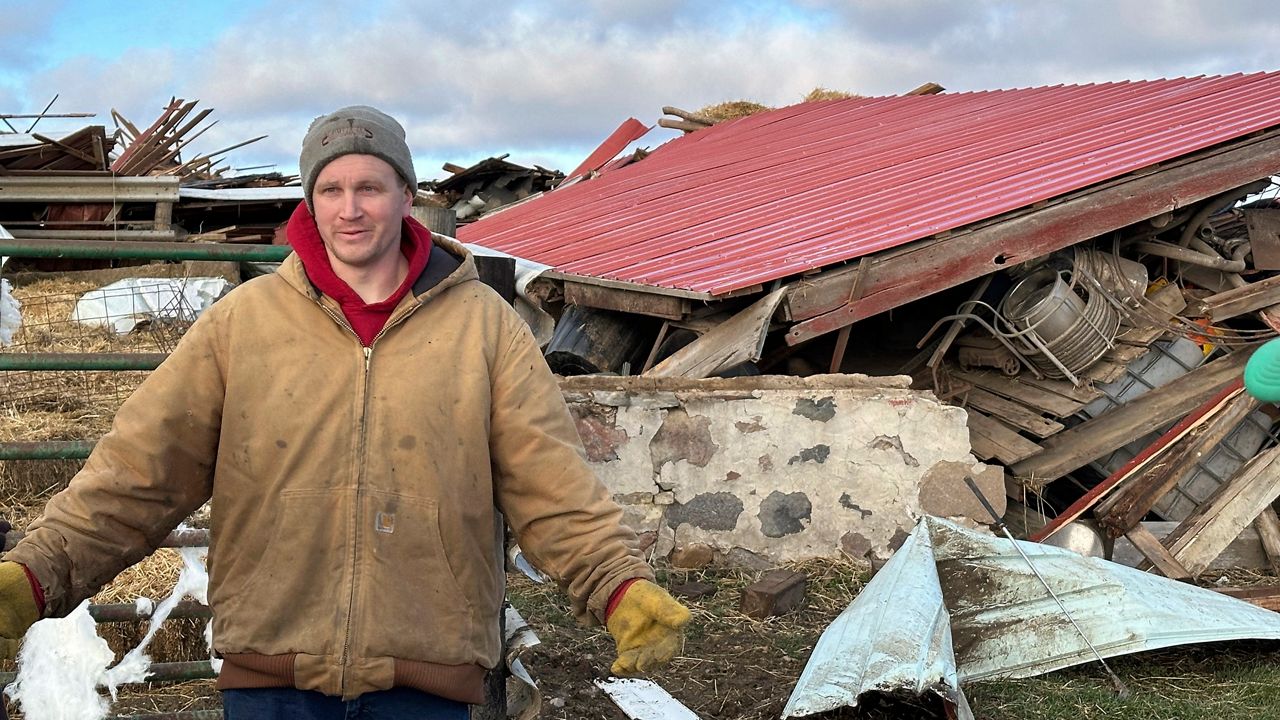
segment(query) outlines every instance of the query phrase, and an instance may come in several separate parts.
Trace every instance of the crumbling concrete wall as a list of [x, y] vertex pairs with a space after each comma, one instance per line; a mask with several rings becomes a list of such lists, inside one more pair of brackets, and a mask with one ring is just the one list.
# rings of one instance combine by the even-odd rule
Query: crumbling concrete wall
[[883, 559], [902, 542], [921, 514], [988, 519], [963, 479], [972, 476], [999, 511], [1004, 512], [1003, 470], [977, 462], [971, 454], [964, 410], [939, 403], [931, 394], [908, 389], [909, 378], [822, 375], [805, 378], [773, 376], [718, 379], [571, 377], [561, 383], [592, 465], [626, 511], [626, 519], [663, 556], [677, 552], [750, 563], [758, 559], [776, 562], [844, 554]]

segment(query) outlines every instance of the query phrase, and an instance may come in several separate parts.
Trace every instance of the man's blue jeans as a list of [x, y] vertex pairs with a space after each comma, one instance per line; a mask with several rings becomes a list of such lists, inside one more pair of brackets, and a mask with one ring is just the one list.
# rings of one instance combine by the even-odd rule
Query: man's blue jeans
[[410, 718], [428, 720], [468, 720], [468, 705], [409, 688], [397, 688], [365, 694], [354, 700], [345, 702], [339, 697], [325, 695], [321, 693], [290, 688], [227, 689], [222, 693], [224, 720], [398, 720]]

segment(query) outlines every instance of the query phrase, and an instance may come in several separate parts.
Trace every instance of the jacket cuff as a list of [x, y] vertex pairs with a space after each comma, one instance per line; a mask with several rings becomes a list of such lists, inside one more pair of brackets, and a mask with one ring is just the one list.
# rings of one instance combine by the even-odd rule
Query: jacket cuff
[[24, 564], [18, 563], [22, 567], [30, 585], [37, 610], [40, 617], [44, 617], [45, 603], [45, 599], [43, 590], [39, 582], [32, 571]]
[[616, 607], [629, 587], [641, 579], [637, 577], [633, 577], [622, 582], [611, 594], [604, 613], [606, 623]]

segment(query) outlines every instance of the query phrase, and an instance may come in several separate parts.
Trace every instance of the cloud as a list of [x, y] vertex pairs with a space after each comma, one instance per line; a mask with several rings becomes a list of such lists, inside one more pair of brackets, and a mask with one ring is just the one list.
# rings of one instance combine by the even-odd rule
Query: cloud
[[[271, 138], [231, 155], [236, 166], [273, 162], [289, 170], [310, 119], [343, 105], [369, 102], [404, 120], [424, 178], [438, 176], [441, 161], [465, 163], [509, 151], [512, 161], [570, 168], [629, 115], [653, 125], [665, 104], [691, 109], [726, 100], [749, 99], [771, 105], [792, 104], [817, 86], [868, 94], [897, 94], [930, 80], [958, 90], [1229, 72], [1280, 67], [1279, 23], [1262, 0], [1246, 0], [1224, 13], [1217, 4], [1185, 0], [1119, 1], [978, 0], [966, 4], [936, 0], [816, 0], [736, 2], [519, 0], [475, 6], [438, 1], [370, 0], [357, 7], [348, 4], [271, 1], [236, 16], [229, 26], [206, 28], [204, 45], [177, 49], [140, 46], [107, 63], [71, 57], [43, 72], [31, 72], [25, 86], [30, 97], [63, 91], [59, 107], [102, 112], [117, 106], [136, 122], [150, 122], [172, 95], [201, 100], [221, 123], [199, 140], [199, 151], [213, 150], [266, 132]], [[33, 32], [47, 31], [48, 17], [17, 13]], [[0, 74], [0, 100], [7, 92]], [[17, 34], [5, 27], [0, 39]]]

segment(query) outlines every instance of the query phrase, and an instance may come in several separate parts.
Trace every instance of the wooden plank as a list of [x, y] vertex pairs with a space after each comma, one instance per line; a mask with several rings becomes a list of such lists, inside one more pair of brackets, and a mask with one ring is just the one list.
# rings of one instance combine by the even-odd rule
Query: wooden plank
[[1173, 579], [1185, 579], [1190, 578], [1191, 574], [1146, 527], [1139, 523], [1124, 534], [1152, 565], [1166, 577]]
[[[1269, 566], [1256, 531], [1251, 527], [1247, 527], [1210, 565], [1208, 570], [1217, 571], [1233, 569], [1267, 570]], [[1111, 561], [1133, 567], [1140, 567], [1148, 561], [1134, 546], [1128, 538], [1123, 536], [1115, 540]], [[1140, 524], [1158, 538], [1166, 537], [1179, 523], [1171, 521], [1145, 521]]]
[[1117, 343], [1147, 348], [1167, 332], [1164, 328], [1152, 326], [1143, 326], [1130, 328], [1120, 333], [1116, 339]]
[[[1109, 362], [1125, 365], [1145, 355], [1151, 351], [1149, 345], [1125, 344], [1118, 344], [1104, 354], [1102, 359]], [[1152, 339], [1163, 333], [1163, 330], [1159, 328], [1153, 328], [1158, 332]]]
[[1239, 380], [1252, 348], [1237, 351], [1226, 357], [1209, 362], [1182, 376], [1081, 424], [1049, 438], [1044, 443], [1044, 453], [1011, 467], [1015, 476], [1033, 484], [1041, 485], [1056, 479], [1094, 460], [1152, 432], [1186, 414], [1210, 399], [1224, 387]]
[[1064, 426], [1060, 423], [1042, 416], [1023, 405], [978, 388], [969, 391], [965, 397], [966, 403], [1015, 427], [1041, 438], [1047, 437], [1063, 430]]
[[678, 320], [690, 311], [690, 301], [685, 298], [575, 282], [564, 282], [564, 292], [566, 304], [647, 315], [668, 319]]
[[1258, 407], [1258, 401], [1245, 393], [1242, 387], [1233, 386], [1230, 392], [1225, 391], [1210, 401], [1212, 407], [1202, 407], [1197, 412], [1204, 411], [1187, 433], [1162, 449], [1138, 472], [1127, 478], [1116, 491], [1096, 506], [1095, 515], [1103, 527], [1109, 530], [1112, 536], [1119, 536], [1138, 524], [1151, 510], [1159, 500], [1171, 490], [1190, 472], [1195, 470], [1195, 461], [1206, 455], [1221, 442], [1251, 413]]
[[147, 241], [174, 242], [176, 235], [173, 230], [86, 230], [78, 229], [56, 230], [14, 228], [10, 234], [17, 239], [91, 240], [110, 241]]
[[773, 316], [786, 291], [786, 287], [780, 288], [760, 299], [646, 371], [644, 376], [704, 378], [740, 364], [759, 360]]
[[1000, 374], [984, 371], [954, 371], [952, 375], [974, 386], [1021, 403], [1039, 411], [1058, 417], [1068, 416], [1078, 411], [1085, 403], [1066, 398], [1059, 394], [1039, 388], [1024, 382], [1017, 378], [1010, 378]]
[[1132, 174], [1087, 188], [1037, 208], [1012, 212], [982, 226], [960, 231], [945, 239], [927, 238], [875, 255], [860, 283], [864, 294], [857, 302], [847, 302], [854, 272], [843, 268], [807, 278], [804, 293], [792, 296], [789, 308], [792, 318], [808, 318], [792, 327], [785, 340], [793, 345], [958, 284], [1190, 204], [1275, 173], [1280, 167], [1280, 130], [1273, 130], [1185, 156], [1144, 174]]
[[1126, 373], [1126, 365], [1103, 359], [1094, 363], [1080, 373], [1081, 376], [1095, 383], [1106, 384], [1116, 381]]
[[[984, 460], [993, 458], [1005, 464], [1012, 464], [1041, 452], [1042, 448], [1035, 443], [1025, 438], [993, 419], [971, 409], [967, 411], [971, 442], [975, 455]], [[981, 447], [982, 454], [978, 454]]]
[[1274, 574], [1280, 574], [1280, 519], [1273, 507], [1266, 507], [1254, 521], [1253, 526], [1257, 532]]
[[1102, 392], [1090, 386], [1076, 386], [1066, 380], [1059, 380], [1035, 377], [1030, 375], [1023, 375], [1018, 377], [1019, 382], [1056, 394], [1083, 405], [1103, 396]]
[[1212, 588], [1214, 591], [1249, 603], [1270, 610], [1280, 612], [1280, 586], [1259, 586], [1255, 587], [1235, 588]]
[[1214, 559], [1280, 495], [1280, 445], [1269, 449], [1256, 456], [1222, 486], [1204, 503], [1181, 523], [1164, 541], [1169, 550], [1196, 577], [1207, 568]]
[[798, 608], [805, 598], [807, 578], [805, 574], [785, 569], [779, 569], [768, 572], [759, 580], [745, 587], [740, 600], [739, 609], [742, 614], [757, 620], [763, 620], [772, 616], [779, 616], [790, 612]]
[[1280, 303], [1280, 275], [1257, 281], [1243, 287], [1231, 289], [1205, 298], [1192, 304], [1188, 309], [1188, 315], [1207, 317], [1214, 323], [1268, 307]]

